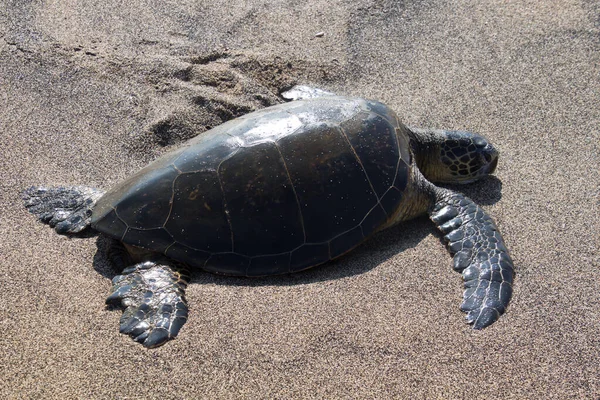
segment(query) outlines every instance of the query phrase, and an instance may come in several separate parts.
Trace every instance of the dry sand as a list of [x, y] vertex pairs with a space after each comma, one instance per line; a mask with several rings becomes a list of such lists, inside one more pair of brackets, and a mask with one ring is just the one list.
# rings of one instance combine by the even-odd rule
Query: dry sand
[[[306, 2], [249, 0], [223, 3], [216, 1], [4, 1], [0, 13], [0, 203], [0, 282], [0, 398], [446, 398], [598, 398], [600, 394], [600, 312], [598, 150], [600, 139], [600, 6], [594, 0], [454, 0], [370, 1], [312, 0]], [[84, 184], [106, 189], [180, 141], [235, 115], [276, 102], [278, 90], [297, 82], [386, 101], [410, 125], [474, 130], [488, 136], [503, 152], [496, 177], [462, 189], [495, 216], [517, 267], [514, 297], [506, 315], [491, 327], [477, 333], [468, 328], [459, 309], [462, 283], [432, 224], [422, 218], [384, 232], [348, 256], [332, 264], [294, 276], [258, 280], [230, 279], [199, 273], [187, 292], [192, 314], [177, 340], [150, 352], [117, 331], [120, 312], [104, 308], [112, 274], [95, 239], [62, 238], [27, 214], [20, 202], [20, 191], [33, 184]]]

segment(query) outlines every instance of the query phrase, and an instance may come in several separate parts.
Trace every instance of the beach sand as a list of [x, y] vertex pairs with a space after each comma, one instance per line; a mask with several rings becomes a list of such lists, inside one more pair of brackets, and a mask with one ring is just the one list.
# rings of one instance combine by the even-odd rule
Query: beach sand
[[[302, 6], [290, 1], [174, 2], [91, 0], [31, 2], [7, 1], [0, 15], [0, 283], [0, 397], [8, 399], [278, 398], [555, 399], [600, 397], [600, 227], [598, 222], [600, 117], [600, 8], [595, 1], [539, 0], [308, 1]], [[117, 331], [121, 312], [107, 310], [104, 304], [114, 273], [102, 253], [103, 242], [94, 237], [69, 239], [36, 221], [22, 206], [20, 192], [31, 185], [87, 185], [106, 189], [186, 139], [245, 112], [279, 102], [278, 92], [298, 82], [333, 91], [385, 101], [407, 125], [476, 131], [488, 137], [502, 152], [496, 176], [459, 189], [479, 203], [495, 218], [516, 265], [514, 296], [506, 314], [484, 331], [471, 331], [459, 309], [462, 282], [432, 223], [423, 217], [382, 232], [352, 253], [332, 263], [297, 275], [255, 280], [195, 274], [187, 293], [191, 316], [176, 340], [149, 351]]]

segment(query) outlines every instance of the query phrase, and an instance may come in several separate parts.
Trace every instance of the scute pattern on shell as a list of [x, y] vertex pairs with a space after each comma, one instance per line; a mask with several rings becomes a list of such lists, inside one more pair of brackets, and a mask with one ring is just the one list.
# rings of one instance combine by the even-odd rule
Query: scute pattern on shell
[[292, 272], [323, 263], [354, 248], [381, 227], [398, 207], [410, 175], [410, 155], [407, 138], [394, 113], [381, 103], [346, 97], [328, 97], [293, 102], [258, 111], [228, 122], [189, 141], [181, 148], [165, 155], [107, 193], [97, 204], [91, 221], [94, 228], [125, 243], [160, 252], [176, 260], [217, 273], [254, 276]]

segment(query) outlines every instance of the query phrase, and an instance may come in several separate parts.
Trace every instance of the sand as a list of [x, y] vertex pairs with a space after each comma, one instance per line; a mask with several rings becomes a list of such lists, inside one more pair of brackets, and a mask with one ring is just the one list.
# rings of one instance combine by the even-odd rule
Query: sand
[[[202, 2], [94, 1], [5, 1], [0, 13], [0, 280], [0, 398], [182, 399], [187, 398], [474, 398], [555, 399], [600, 397], [599, 147], [600, 139], [600, 8], [595, 1], [555, 0], [476, 0], [370, 1], [310, 0], [306, 3], [283, 1]], [[188, 289], [191, 317], [176, 340], [150, 352], [118, 332], [119, 312], [104, 307], [113, 274], [96, 238], [68, 239], [35, 221], [21, 205], [20, 192], [32, 184], [83, 184], [106, 189], [184, 140], [237, 115], [280, 101], [276, 94], [295, 83], [313, 84], [325, 89], [382, 100], [394, 108], [408, 125], [477, 131], [487, 136], [502, 152], [496, 176], [462, 189], [495, 217], [516, 264], [514, 298], [506, 314], [494, 325], [478, 333], [468, 328], [460, 311], [461, 281], [433, 225], [424, 217], [387, 230], [338, 262], [296, 275], [260, 280], [221, 278], [199, 272]]]

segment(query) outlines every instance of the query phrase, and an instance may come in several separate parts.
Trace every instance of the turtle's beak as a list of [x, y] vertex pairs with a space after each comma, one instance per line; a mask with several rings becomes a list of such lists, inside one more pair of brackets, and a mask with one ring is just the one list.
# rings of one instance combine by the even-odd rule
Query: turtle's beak
[[481, 136], [476, 136], [473, 141], [477, 148], [479, 154], [481, 165], [480, 172], [481, 176], [492, 174], [495, 170], [497, 166], [499, 155], [498, 151], [488, 140]]
[[496, 152], [496, 155], [494, 159], [492, 161], [487, 167], [486, 175], [487, 174], [493, 174], [495, 171], [497, 167], [498, 161], [498, 155]]

